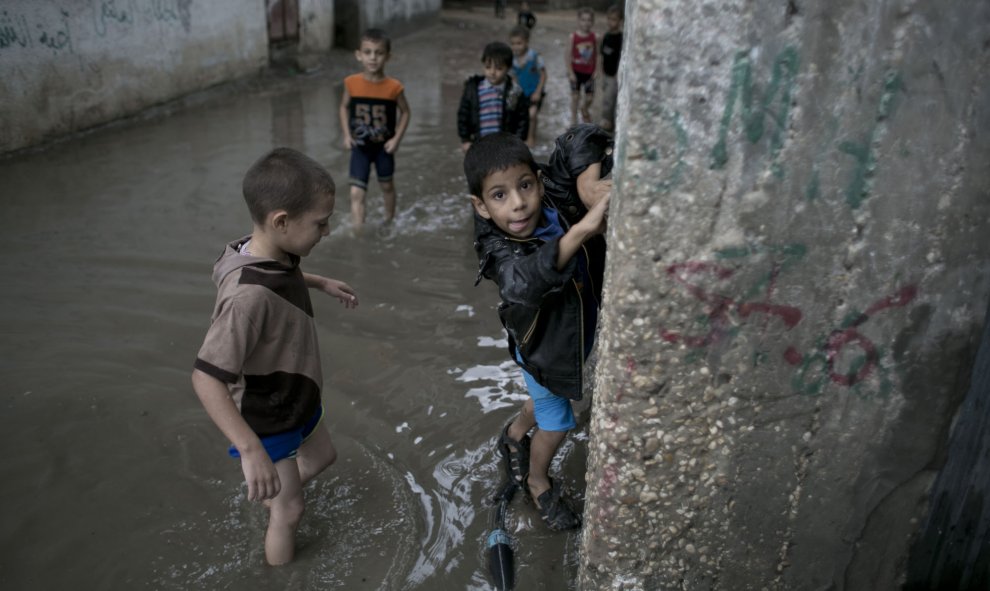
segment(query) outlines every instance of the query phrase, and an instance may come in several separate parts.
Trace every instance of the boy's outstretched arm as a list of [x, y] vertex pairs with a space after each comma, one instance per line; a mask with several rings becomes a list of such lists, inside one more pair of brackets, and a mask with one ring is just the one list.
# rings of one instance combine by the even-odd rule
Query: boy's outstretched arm
[[611, 195], [606, 194], [589, 210], [581, 220], [572, 226], [559, 240], [557, 262], [557, 269], [562, 270], [587, 240], [596, 235], [603, 233], [606, 227], [605, 217]]
[[202, 371], [195, 369], [192, 375], [193, 388], [211, 419], [241, 455], [241, 464], [248, 490], [248, 500], [257, 501], [274, 498], [279, 492], [281, 484], [275, 467], [258, 437], [250, 428], [239, 412], [226, 385], [222, 382]]
[[335, 297], [348, 308], [353, 308], [358, 306], [358, 298], [354, 289], [345, 282], [318, 275], [303, 272], [303, 277], [307, 287], [320, 290], [333, 297]]
[[397, 104], [400, 114], [396, 127], [395, 134], [385, 143], [384, 148], [387, 153], [392, 154], [396, 152], [409, 124], [411, 113], [405, 94], [402, 91], [397, 98]]

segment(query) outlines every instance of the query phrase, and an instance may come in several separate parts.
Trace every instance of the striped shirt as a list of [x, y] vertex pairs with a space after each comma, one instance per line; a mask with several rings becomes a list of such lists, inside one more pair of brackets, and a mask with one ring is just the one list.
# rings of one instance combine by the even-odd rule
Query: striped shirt
[[480, 117], [480, 125], [479, 136], [481, 137], [501, 131], [501, 125], [503, 106], [503, 94], [506, 86], [505, 82], [497, 86], [493, 86], [487, 79], [483, 79], [479, 84], [478, 89]]

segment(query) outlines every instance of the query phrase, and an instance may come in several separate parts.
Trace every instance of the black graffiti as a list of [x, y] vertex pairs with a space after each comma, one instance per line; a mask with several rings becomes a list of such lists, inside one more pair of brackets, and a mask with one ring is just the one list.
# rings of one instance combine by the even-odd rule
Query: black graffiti
[[28, 47], [33, 45], [26, 18], [22, 15], [12, 16], [5, 9], [0, 15], [0, 49], [5, 49], [16, 44], [22, 47]]

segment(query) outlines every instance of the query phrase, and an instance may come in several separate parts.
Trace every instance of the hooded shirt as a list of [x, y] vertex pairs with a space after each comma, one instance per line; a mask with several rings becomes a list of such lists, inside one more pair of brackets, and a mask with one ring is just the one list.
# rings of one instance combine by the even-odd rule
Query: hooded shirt
[[322, 377], [317, 334], [309, 292], [299, 266], [299, 257], [291, 256], [289, 266], [271, 259], [252, 256], [243, 252], [249, 236], [228, 244], [214, 266], [213, 279], [219, 289], [210, 327], [195, 361], [195, 368], [227, 384], [242, 416], [256, 434], [263, 437], [302, 427], [318, 409], [321, 399]]

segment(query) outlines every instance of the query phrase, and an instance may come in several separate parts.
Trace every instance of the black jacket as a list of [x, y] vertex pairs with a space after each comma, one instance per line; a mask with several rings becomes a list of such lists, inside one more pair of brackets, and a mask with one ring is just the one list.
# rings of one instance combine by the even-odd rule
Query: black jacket
[[[585, 326], [582, 304], [600, 307], [606, 248], [604, 237], [596, 235], [582, 246], [587, 261], [594, 302], [584, 302], [577, 281], [577, 255], [560, 272], [555, 268], [560, 239], [546, 241], [536, 238], [521, 240], [508, 237], [491, 222], [475, 214], [475, 249], [479, 257], [479, 271], [475, 285], [484, 277], [496, 282], [502, 300], [498, 308], [499, 317], [508, 334], [510, 354], [518, 347], [523, 361], [519, 364], [541, 384], [557, 395], [573, 399], [581, 399], [585, 344], [594, 338], [595, 326]], [[555, 190], [550, 190], [548, 182], [543, 205], [556, 209], [565, 231], [584, 214], [570, 215], [564, 210], [579, 202], [576, 192], [576, 177], [590, 164], [601, 160], [603, 173], [611, 169], [611, 137], [594, 125], [582, 131], [570, 130], [559, 138], [551, 162], [564, 163], [564, 168], [570, 167], [569, 173], [542, 166], [541, 175], [556, 175]]]
[[[529, 122], [529, 102], [518, 83], [510, 76], [506, 77], [506, 88], [503, 98], [503, 104], [501, 126], [501, 131], [509, 132], [525, 140], [528, 134]], [[458, 111], [458, 134], [462, 142], [473, 142], [479, 139], [480, 125], [480, 112], [478, 90], [479, 83], [485, 78], [481, 75], [473, 75], [466, 80]]]

